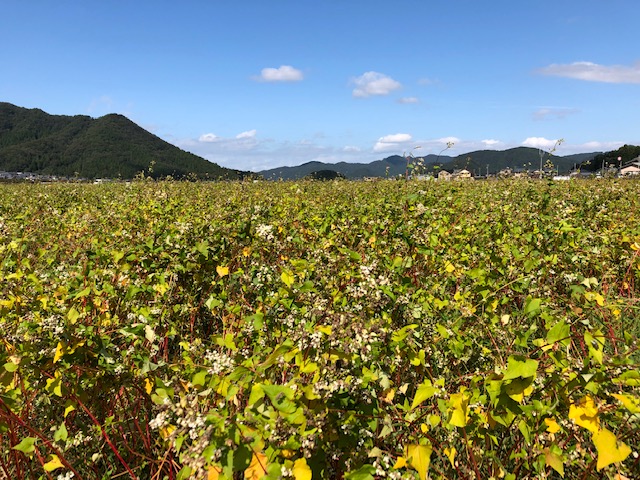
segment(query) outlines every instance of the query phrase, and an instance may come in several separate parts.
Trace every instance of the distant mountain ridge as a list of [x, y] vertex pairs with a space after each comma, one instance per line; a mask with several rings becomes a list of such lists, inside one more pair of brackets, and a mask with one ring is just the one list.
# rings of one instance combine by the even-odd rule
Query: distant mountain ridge
[[[430, 154], [423, 157], [425, 173], [432, 173], [441, 170], [451, 171], [465, 168], [480, 175], [485, 175], [488, 168], [490, 174], [495, 174], [501, 170], [508, 168], [515, 170], [537, 170], [540, 166], [540, 151], [534, 148], [526, 147], [517, 147], [503, 151], [493, 150], [481, 150], [463, 154], [453, 157]], [[324, 170], [332, 170], [350, 179], [359, 179], [369, 177], [387, 177], [391, 178], [404, 175], [407, 168], [407, 161], [404, 156], [394, 155], [389, 157], [369, 163], [354, 163], [342, 162], [331, 164], [315, 161], [292, 167], [281, 167], [262, 171], [257, 173], [270, 180], [294, 180], [303, 178], [317, 171]], [[549, 158], [560, 173], [565, 173], [577, 166], [596, 157], [601, 152], [594, 152], [550, 157], [547, 153], [543, 157], [543, 165]]]
[[223, 168], [205, 159], [174, 146], [145, 130], [124, 116], [117, 114], [109, 114], [96, 119], [83, 115], [70, 116], [49, 114], [39, 109], [28, 109], [0, 101], [0, 170], [6, 171], [88, 178], [115, 178], [130, 179], [144, 171], [147, 175], [158, 177], [172, 176], [178, 178], [193, 175], [200, 177], [236, 179], [244, 176], [245, 172]]

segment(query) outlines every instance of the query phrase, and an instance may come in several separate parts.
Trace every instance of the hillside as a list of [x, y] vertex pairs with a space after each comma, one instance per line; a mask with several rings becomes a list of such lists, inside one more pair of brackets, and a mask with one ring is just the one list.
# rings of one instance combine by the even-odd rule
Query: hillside
[[151, 175], [155, 177], [172, 176], [178, 178], [193, 174], [200, 177], [217, 178], [240, 178], [244, 173], [224, 168], [195, 155], [184, 151], [152, 134], [122, 115], [110, 114], [96, 119], [82, 115], [71, 116], [51, 115], [39, 109], [28, 109], [0, 102], [0, 170], [6, 171], [92, 178], [132, 178], [143, 171], [148, 172], [149, 166], [154, 162]]
[[[350, 179], [359, 179], [367, 177], [395, 177], [399, 175], [405, 175], [407, 160], [401, 156], [396, 155], [369, 163], [353, 163], [341, 162], [334, 164], [328, 164], [316, 161], [303, 164], [299, 166], [291, 167], [280, 167], [259, 172], [265, 179], [272, 180], [294, 180], [303, 178], [315, 172], [325, 170], [332, 170]], [[433, 156], [433, 162], [438, 157]]]
[[[490, 174], [494, 174], [504, 169], [509, 168], [515, 171], [524, 170], [534, 171], [540, 169], [540, 151], [534, 148], [526, 147], [517, 147], [503, 151], [489, 150], [474, 151], [440, 162], [438, 166], [443, 169], [450, 171], [463, 168], [477, 172], [481, 175], [485, 175], [488, 168]], [[595, 157], [597, 152], [592, 153], [585, 153], [562, 156], [551, 155], [544, 153], [543, 157], [543, 166], [549, 159], [560, 173], [567, 173], [576, 166]]]
[[626, 165], [640, 157], [640, 146], [629, 145], [625, 145], [616, 150], [597, 155], [589, 161], [585, 161], [581, 166], [582, 170], [594, 172], [606, 167], [617, 167]]
[[[488, 165], [489, 174], [495, 174], [501, 170], [507, 168], [514, 170], [539, 170], [540, 158], [539, 149], [524, 147], [518, 147], [504, 151], [488, 150], [475, 151], [454, 157], [446, 156], [428, 155], [424, 157], [425, 171], [427, 173], [443, 169], [450, 171], [466, 168], [480, 175], [486, 175]], [[366, 164], [341, 162], [334, 164], [328, 164], [320, 162], [310, 162], [294, 167], [282, 167], [258, 172], [266, 179], [275, 180], [279, 179], [286, 180], [299, 179], [320, 170], [332, 170], [351, 179], [359, 179], [367, 177], [396, 177], [405, 175], [407, 163], [404, 157], [396, 155]], [[551, 160], [560, 173], [566, 173], [583, 162], [593, 159], [598, 153], [584, 153], [564, 156], [552, 156]], [[545, 153], [543, 163], [547, 161], [549, 155]]]

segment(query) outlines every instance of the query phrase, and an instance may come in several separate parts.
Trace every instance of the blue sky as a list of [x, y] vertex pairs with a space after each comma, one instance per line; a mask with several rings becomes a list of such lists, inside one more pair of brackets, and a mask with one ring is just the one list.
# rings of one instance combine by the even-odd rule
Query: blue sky
[[367, 162], [419, 148], [414, 154], [439, 153], [449, 141], [455, 144], [446, 154], [454, 155], [489, 148], [501, 150], [522, 145], [551, 148], [557, 139], [565, 139], [556, 154], [612, 150], [624, 144], [640, 144], [640, 3], [636, 0], [447, 0], [367, 0], [126, 1], [0, 0], [3, 21], [0, 30], [0, 100], [54, 114], [99, 116], [114, 112], [123, 114], [165, 140], [226, 167], [253, 171], [316, 160], [327, 162]]

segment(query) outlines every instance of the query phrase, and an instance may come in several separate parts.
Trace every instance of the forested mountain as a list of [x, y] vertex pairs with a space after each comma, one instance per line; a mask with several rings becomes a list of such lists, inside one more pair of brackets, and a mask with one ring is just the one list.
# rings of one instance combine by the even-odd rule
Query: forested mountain
[[[451, 171], [465, 168], [479, 175], [485, 175], [488, 167], [489, 174], [495, 174], [504, 168], [510, 168], [515, 171], [524, 170], [534, 171], [540, 168], [540, 150], [533, 148], [519, 147], [503, 151], [489, 150], [476, 151], [454, 157], [431, 155], [424, 156], [424, 173], [429, 173], [445, 170]], [[405, 175], [407, 167], [407, 158], [395, 155], [366, 164], [341, 162], [334, 164], [327, 164], [320, 162], [309, 162], [296, 167], [282, 167], [259, 172], [265, 179], [281, 179], [286, 180], [303, 178], [317, 171], [332, 170], [351, 179], [370, 177], [395, 177]], [[549, 159], [560, 173], [566, 173], [583, 162], [594, 158], [598, 153], [587, 153], [564, 156], [551, 156], [543, 151], [543, 166]]]
[[640, 146], [625, 145], [617, 150], [599, 154], [589, 161], [584, 162], [581, 166], [582, 169], [589, 171], [597, 171], [605, 167], [613, 167], [618, 168], [626, 165], [640, 156]]
[[243, 172], [224, 168], [195, 155], [184, 151], [152, 134], [122, 115], [110, 114], [96, 119], [82, 115], [71, 116], [51, 115], [39, 109], [28, 109], [0, 102], [0, 171], [21, 172], [90, 178], [132, 178], [141, 172], [149, 173], [149, 168], [152, 164], [151, 175], [155, 177], [173, 176], [178, 178], [193, 174], [199, 177], [218, 178], [241, 178]]

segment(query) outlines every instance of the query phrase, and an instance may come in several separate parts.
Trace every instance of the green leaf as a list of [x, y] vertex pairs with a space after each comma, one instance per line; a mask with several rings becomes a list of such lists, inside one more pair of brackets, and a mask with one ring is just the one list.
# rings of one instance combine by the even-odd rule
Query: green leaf
[[192, 379], [192, 384], [198, 386], [204, 386], [206, 382], [207, 370], [203, 369], [194, 374], [193, 378]]
[[190, 477], [192, 472], [192, 468], [188, 466], [184, 466], [178, 473], [177, 478], [177, 480], [186, 480]]
[[12, 373], [14, 373], [19, 367], [19, 365], [11, 361], [4, 364], [4, 368], [7, 372]]
[[67, 440], [68, 436], [68, 432], [65, 423], [63, 422], [54, 433], [54, 440], [57, 441], [61, 441], [65, 442]]
[[26, 437], [21, 440], [22, 441], [11, 449], [16, 450], [28, 455], [32, 454], [35, 450], [35, 443], [38, 439], [34, 437]]
[[539, 363], [538, 361], [521, 356], [513, 356], [513, 355], [508, 358], [508, 365], [503, 377], [503, 380], [515, 379], [516, 378], [522, 378], [535, 377]]
[[430, 398], [438, 392], [438, 388], [433, 386], [430, 380], [427, 379], [419, 386], [414, 397], [411, 407], [412, 410], [426, 400]]
[[534, 299], [528, 299], [525, 305], [524, 312], [526, 315], [538, 313], [541, 309], [541, 299], [536, 298]]
[[548, 349], [550, 345], [552, 345], [557, 342], [561, 342], [563, 345], [567, 345], [570, 340], [570, 326], [566, 324], [565, 320], [563, 319], [555, 324], [547, 333], [546, 342], [549, 346], [543, 349]]
[[368, 465], [364, 465], [357, 470], [350, 472], [345, 475], [345, 479], [350, 480], [372, 480], [375, 478], [374, 475], [376, 471], [375, 467]]

